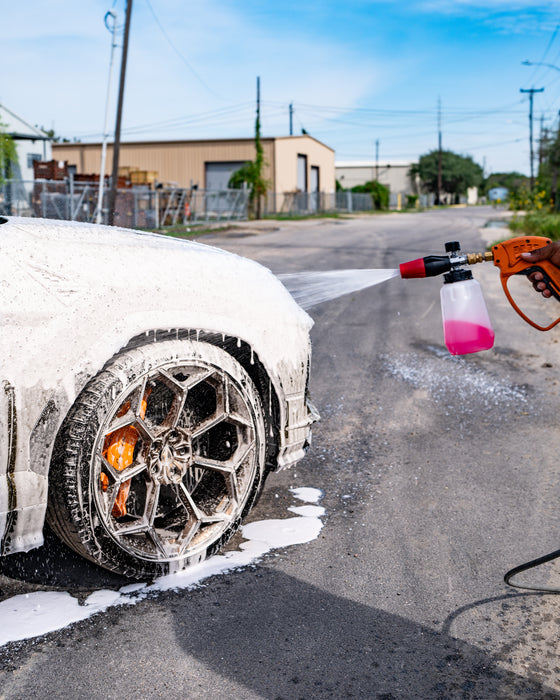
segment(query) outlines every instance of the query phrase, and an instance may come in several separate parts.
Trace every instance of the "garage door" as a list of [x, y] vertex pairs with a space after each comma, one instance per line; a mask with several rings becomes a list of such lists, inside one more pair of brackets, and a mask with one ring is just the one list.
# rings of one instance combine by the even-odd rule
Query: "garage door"
[[223, 190], [228, 188], [228, 183], [232, 173], [245, 164], [245, 161], [231, 161], [227, 162], [205, 162], [205, 188], [208, 190]]

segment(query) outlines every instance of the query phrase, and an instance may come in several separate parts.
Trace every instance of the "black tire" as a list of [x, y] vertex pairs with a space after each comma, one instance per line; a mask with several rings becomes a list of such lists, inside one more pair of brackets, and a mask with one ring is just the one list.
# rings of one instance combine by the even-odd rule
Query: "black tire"
[[152, 577], [179, 570], [216, 552], [231, 538], [255, 501], [263, 482], [265, 455], [265, 427], [259, 396], [249, 376], [237, 361], [222, 349], [206, 343], [182, 339], [146, 345], [117, 355], [88, 383], [70, 410], [57, 437], [49, 478], [48, 522], [58, 536], [79, 554], [110, 570], [132, 578]]

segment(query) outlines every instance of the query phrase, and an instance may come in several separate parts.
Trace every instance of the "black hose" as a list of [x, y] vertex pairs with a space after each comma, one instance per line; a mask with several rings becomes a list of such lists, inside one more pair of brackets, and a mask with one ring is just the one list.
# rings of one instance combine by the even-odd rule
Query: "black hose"
[[560, 587], [540, 586], [533, 585], [529, 584], [523, 585], [510, 581], [513, 577], [522, 572], [539, 566], [560, 557], [560, 550], [556, 550], [551, 553], [517, 566], [508, 571], [504, 576], [504, 582], [508, 585], [519, 589], [539, 591], [539, 592], [560, 593]]

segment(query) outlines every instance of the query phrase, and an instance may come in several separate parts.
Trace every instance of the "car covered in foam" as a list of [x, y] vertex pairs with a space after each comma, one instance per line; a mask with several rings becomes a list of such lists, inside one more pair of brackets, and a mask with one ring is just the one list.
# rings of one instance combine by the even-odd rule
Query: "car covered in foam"
[[0, 522], [1, 554], [23, 551], [42, 545], [45, 517], [58, 536], [78, 553], [107, 568], [132, 578], [165, 574], [206, 558], [226, 543], [255, 502], [269, 472], [291, 466], [303, 456], [317, 415], [307, 396], [312, 321], [269, 270], [252, 261], [201, 243], [112, 227], [28, 218], [0, 218]]

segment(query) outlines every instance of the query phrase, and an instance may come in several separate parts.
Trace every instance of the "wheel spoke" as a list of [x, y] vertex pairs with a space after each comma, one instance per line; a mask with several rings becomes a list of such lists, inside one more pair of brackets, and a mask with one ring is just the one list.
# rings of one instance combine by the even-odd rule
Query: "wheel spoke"
[[227, 417], [226, 413], [221, 412], [215, 414], [209, 418], [206, 419], [199, 424], [197, 428], [192, 431], [191, 436], [193, 440], [194, 440], [212, 428], [224, 421]]
[[123, 476], [123, 472], [115, 469], [107, 460], [102, 454], [98, 454], [98, 458], [101, 462], [101, 471], [104, 472], [110, 476], [114, 482], [120, 485], [121, 481], [127, 480]]
[[193, 523], [186, 526], [181, 533], [178, 539], [178, 543], [180, 547], [180, 553], [183, 554], [187, 549], [190, 544], [194, 538], [200, 530], [201, 523], [198, 520]]
[[152, 443], [156, 438], [156, 436], [149, 428], [144, 420], [140, 418], [136, 418], [134, 426], [139, 433], [142, 438]]
[[137, 534], [149, 531], [150, 526], [145, 517], [140, 517], [133, 521], [122, 524], [117, 524], [114, 528], [115, 533], [119, 535], [128, 535]]
[[[222, 462], [202, 457], [195, 456], [195, 465], [209, 470], [221, 473], [224, 477], [230, 499], [234, 501], [237, 505], [239, 498], [237, 479], [235, 471], [236, 467], [232, 461]], [[244, 453], [247, 454], [248, 450]]]
[[170, 373], [164, 369], [160, 369], [158, 373], [158, 377], [163, 384], [173, 393], [173, 400], [164, 419], [158, 423], [158, 429], [167, 429], [177, 427], [185, 402], [187, 394], [187, 389], [182, 382], [177, 379]]
[[191, 495], [186, 487], [183, 483], [179, 483], [177, 493], [183, 505], [187, 507], [187, 510], [191, 512], [193, 516], [199, 521], [204, 517], [204, 514], [199, 510], [194, 501]]
[[240, 449], [236, 450], [236, 453], [241, 452], [236, 457], [235, 453], [230, 460], [233, 466], [234, 471], [235, 469], [236, 471], [256, 445], [255, 441], [253, 440], [240, 452]]
[[121, 416], [116, 418], [110, 425], [106, 433], [107, 437], [112, 434], [125, 427], [131, 426], [135, 424], [137, 417], [130, 408], [125, 414]]
[[166, 558], [170, 557], [177, 554], [177, 546], [171, 546], [161, 538], [156, 528], [152, 527], [148, 527], [147, 534], [151, 539], [157, 548], [163, 555]]
[[230, 389], [228, 377], [226, 375], [222, 375], [223, 387], [223, 395], [224, 411], [228, 416], [230, 412], [230, 393], [229, 389]]
[[168, 370], [160, 369], [159, 373], [168, 380], [170, 389], [174, 390], [178, 388], [184, 391], [187, 391], [200, 383], [204, 381], [214, 373], [214, 370], [210, 370], [203, 368], [197, 368], [196, 370], [191, 372], [187, 379], [182, 381], [173, 376]]
[[249, 428], [253, 428], [253, 423], [251, 420], [244, 417], [237, 413], [229, 413], [227, 417], [228, 422], [243, 427]]
[[119, 485], [125, 481], [131, 479], [146, 470], [146, 464], [140, 461], [127, 467], [123, 470], [116, 470], [107, 460], [102, 454], [99, 456], [102, 466], [102, 471], [108, 474], [117, 485]]
[[160, 485], [152, 481], [150, 481], [147, 486], [146, 498], [143, 517], [150, 526], [152, 526], [155, 518], [159, 501], [160, 489]]
[[232, 473], [233, 469], [233, 466], [228, 459], [228, 461], [220, 461], [196, 455], [193, 456], [194, 462], [194, 466], [196, 466], [215, 471], [222, 473]]

